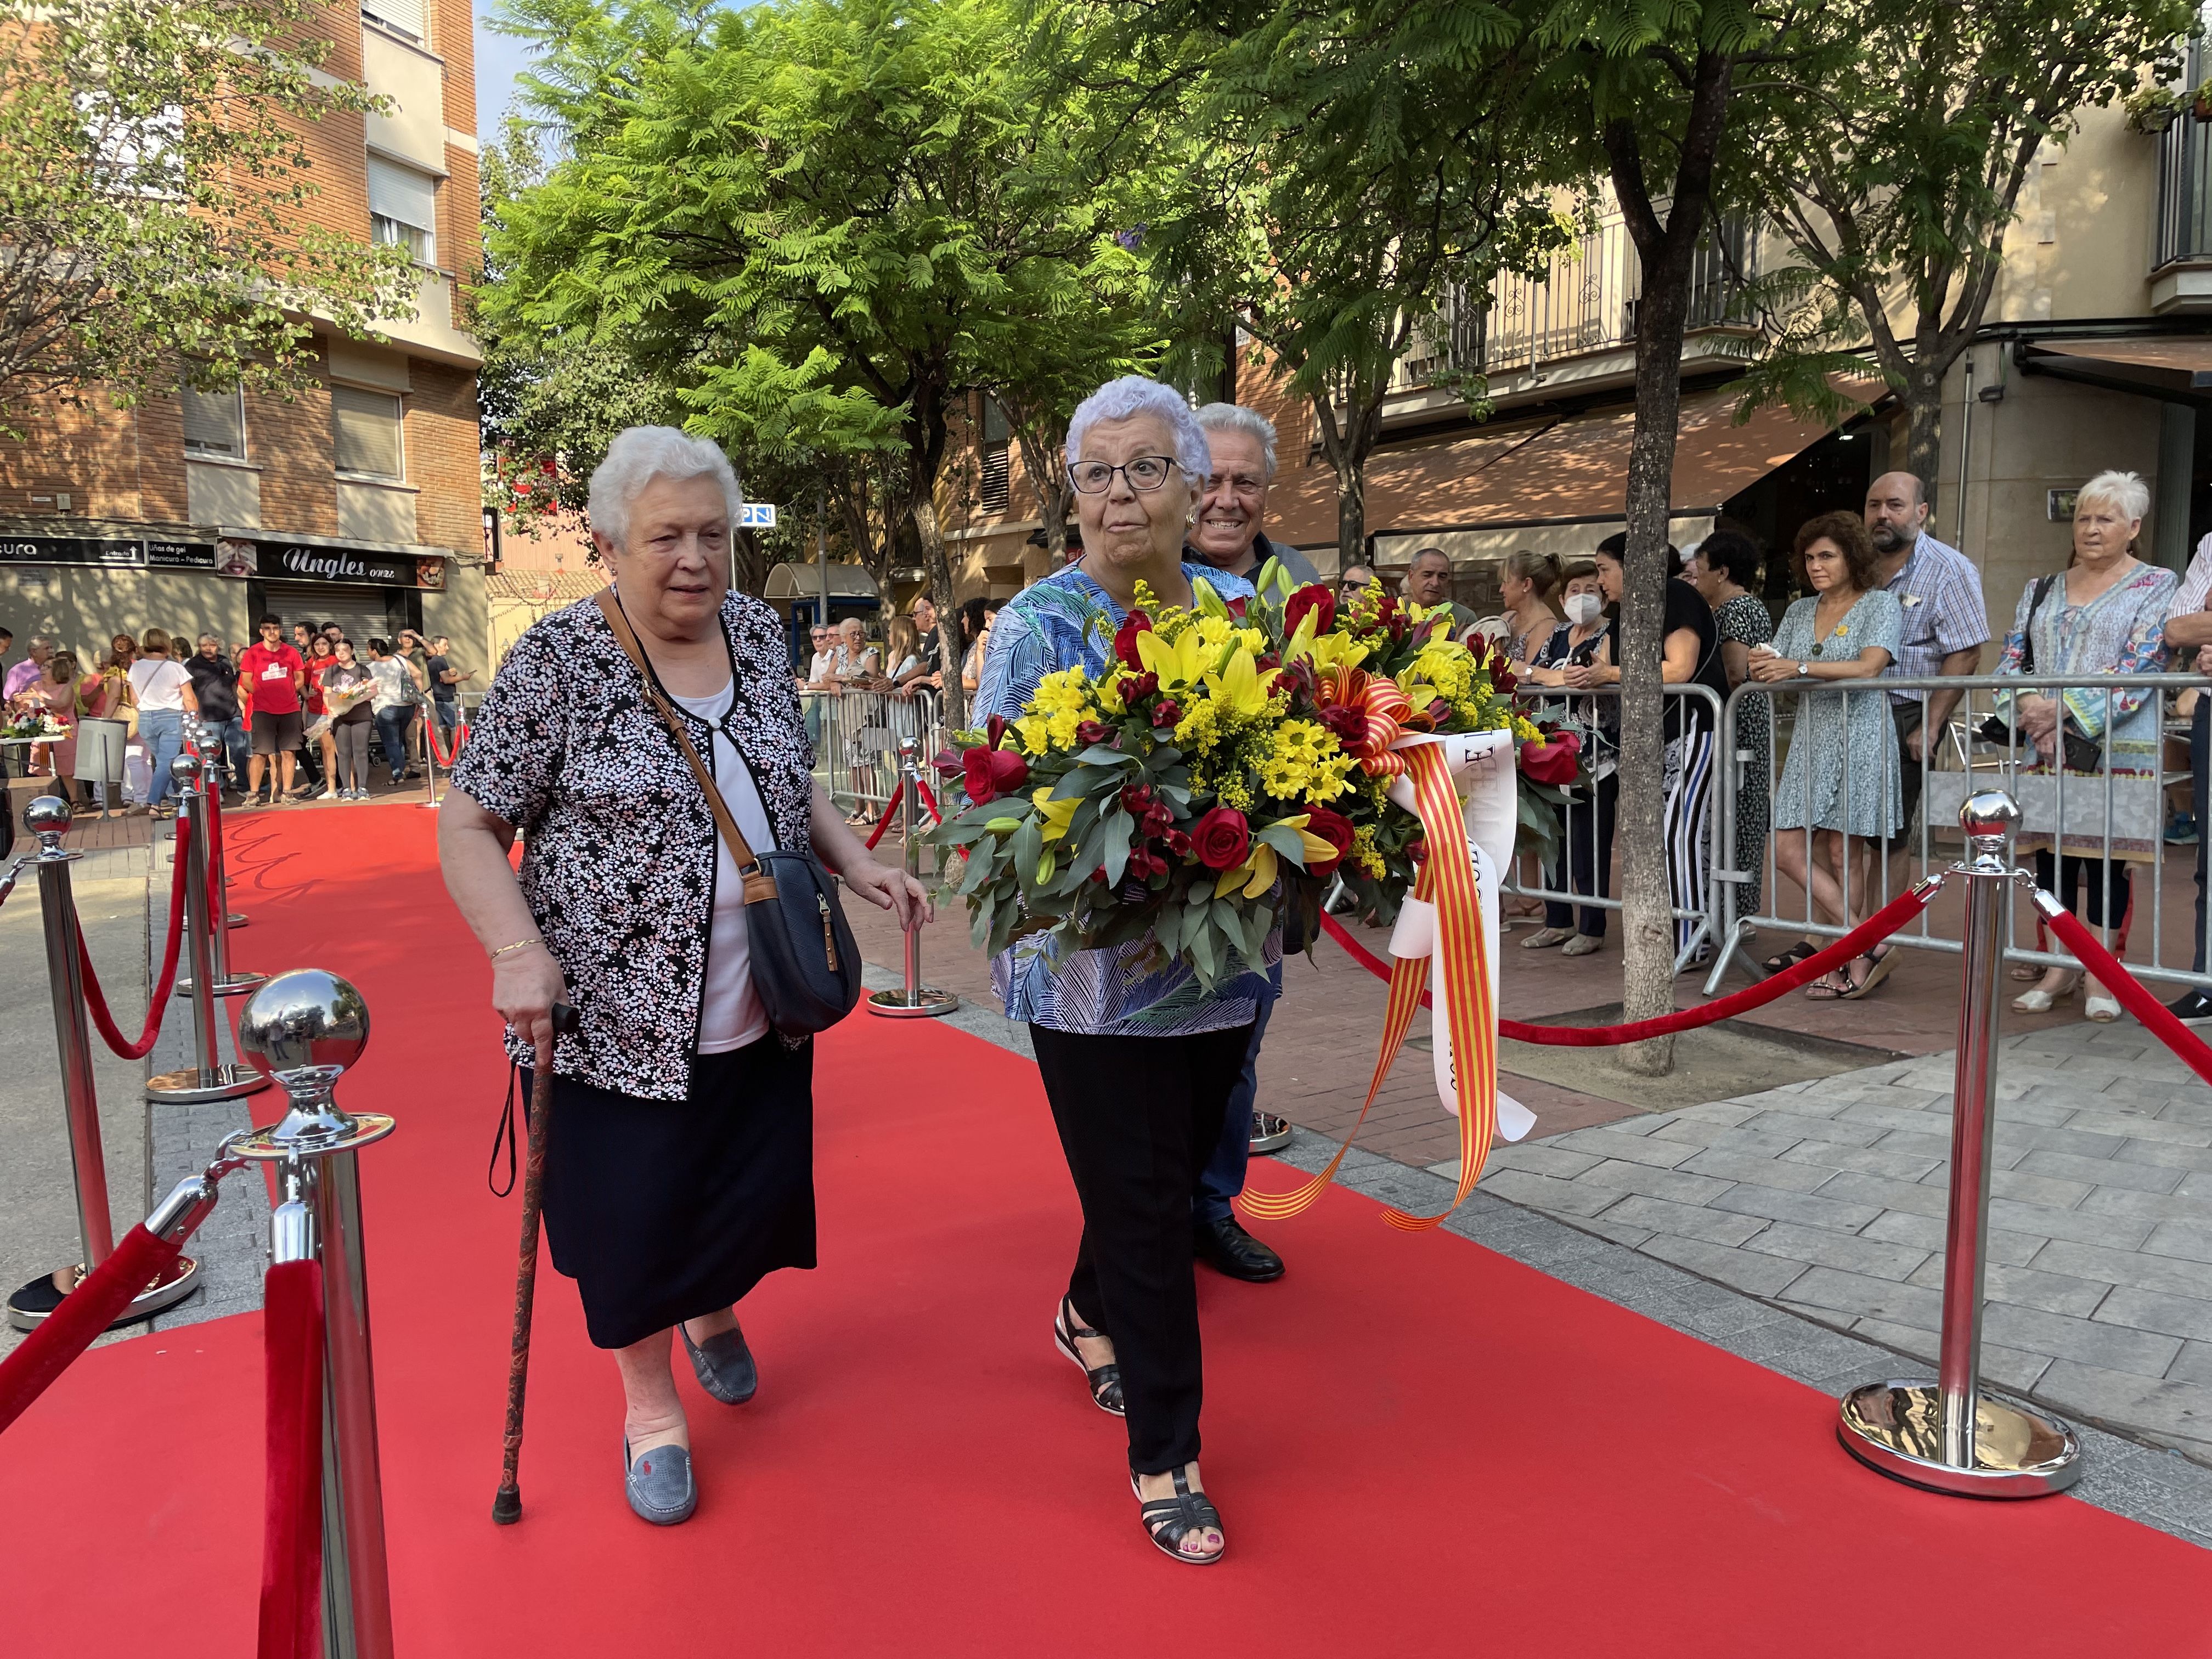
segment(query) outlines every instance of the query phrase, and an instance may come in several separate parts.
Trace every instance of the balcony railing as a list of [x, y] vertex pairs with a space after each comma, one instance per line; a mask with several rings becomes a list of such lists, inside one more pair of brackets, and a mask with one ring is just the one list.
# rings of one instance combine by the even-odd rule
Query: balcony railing
[[[1633, 342], [1641, 267], [1624, 224], [1615, 218], [1579, 238], [1574, 247], [1555, 254], [1540, 278], [1504, 274], [1492, 280], [1485, 306], [1462, 290], [1452, 291], [1438, 311], [1416, 325], [1392, 380], [1392, 391], [1409, 391], [1431, 385], [1453, 374], [1505, 375], [1540, 370], [1546, 364], [1626, 347]], [[1688, 327], [1693, 330], [1747, 325], [1741, 278], [1755, 274], [1758, 240], [1748, 223], [1729, 221], [1718, 242], [1710, 240], [1697, 249]]]
[[2212, 125], [2184, 111], [2160, 136], [2160, 193], [2154, 270], [2184, 263], [2212, 260]]

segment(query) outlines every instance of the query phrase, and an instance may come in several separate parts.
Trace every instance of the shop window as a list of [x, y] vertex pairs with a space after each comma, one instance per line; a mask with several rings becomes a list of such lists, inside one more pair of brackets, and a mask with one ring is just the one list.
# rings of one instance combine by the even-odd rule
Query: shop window
[[185, 448], [187, 455], [246, 459], [245, 427], [240, 389], [235, 386], [222, 391], [205, 392], [186, 386], [180, 392]]
[[403, 418], [402, 399], [395, 394], [341, 385], [332, 386], [336, 466], [337, 472], [380, 478], [404, 479]]
[[437, 180], [430, 175], [372, 155], [368, 159], [368, 178], [372, 240], [375, 244], [402, 246], [419, 265], [436, 264], [435, 234]]

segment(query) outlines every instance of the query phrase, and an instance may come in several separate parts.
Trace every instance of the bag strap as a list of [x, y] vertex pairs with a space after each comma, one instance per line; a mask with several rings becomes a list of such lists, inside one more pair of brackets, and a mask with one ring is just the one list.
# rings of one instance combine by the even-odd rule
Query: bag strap
[[2034, 643], [2033, 631], [2036, 618], [2057, 578], [2054, 574], [2046, 574], [2035, 581], [2030, 611], [2023, 632], [2022, 674], [2030, 676], [2035, 672]]
[[642, 676], [648, 700], [653, 703], [699, 784], [716, 826], [732, 854], [744, 884], [744, 900], [748, 904], [775, 899], [778, 894], [775, 881], [756, 858], [712, 776], [690, 739], [684, 720], [665, 696], [611, 584], [594, 596], [618, 643]]

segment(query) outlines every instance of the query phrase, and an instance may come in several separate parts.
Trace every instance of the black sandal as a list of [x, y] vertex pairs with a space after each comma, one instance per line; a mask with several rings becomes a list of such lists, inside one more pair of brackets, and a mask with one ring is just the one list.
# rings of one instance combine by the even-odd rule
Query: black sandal
[[1127, 1416], [1119, 1364], [1114, 1362], [1093, 1370], [1087, 1365], [1075, 1345], [1077, 1339], [1103, 1339], [1104, 1334], [1077, 1324], [1070, 1297], [1064, 1297], [1054, 1321], [1054, 1346], [1084, 1371], [1093, 1401], [1101, 1410], [1118, 1417]]
[[1809, 940], [1801, 939], [1787, 950], [1766, 959], [1762, 965], [1766, 975], [1771, 976], [1785, 972], [1800, 963], [1818, 954], [1818, 949]]
[[1181, 1543], [1194, 1533], [1222, 1529], [1221, 1516], [1203, 1492], [1191, 1492], [1183, 1467], [1177, 1467], [1172, 1473], [1176, 1497], [1145, 1500], [1137, 1474], [1132, 1472], [1132, 1487], [1140, 1502], [1140, 1517], [1155, 1547], [1173, 1559], [1189, 1565], [1212, 1565], [1225, 1554], [1225, 1533], [1223, 1549], [1206, 1554], [1194, 1554], [1182, 1550]]

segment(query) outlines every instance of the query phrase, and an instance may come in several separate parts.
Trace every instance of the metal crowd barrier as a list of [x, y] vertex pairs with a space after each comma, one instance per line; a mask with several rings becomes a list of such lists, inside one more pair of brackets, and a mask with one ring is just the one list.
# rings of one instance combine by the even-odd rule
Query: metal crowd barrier
[[[2021, 819], [2008, 830], [2004, 854], [2011, 861], [2041, 844], [2084, 863], [2083, 884], [2107, 880], [2103, 866], [2113, 860], [2143, 871], [2148, 879], [2132, 879], [2125, 912], [2096, 923], [2108, 948], [2117, 935], [2137, 945], [2129, 965], [2139, 979], [2212, 988], [2212, 976], [2194, 972], [2195, 917], [2169, 929], [2165, 904], [2166, 787], [2191, 781], [2189, 769], [2167, 767], [2166, 746], [2188, 735], [2166, 712], [2168, 696], [2191, 689], [2212, 696], [2212, 682], [2195, 674], [2075, 676], [1886, 677], [1862, 683], [1806, 681], [1747, 682], [1730, 695], [1724, 714], [1713, 892], [1713, 935], [1723, 946], [1704, 987], [1712, 995], [1732, 965], [1758, 974], [1744, 958], [1747, 940], [1760, 928], [1832, 939], [1850, 931], [1849, 916], [1872, 914], [1923, 874], [1956, 857], [1957, 835], [1935, 828], [1956, 823], [1960, 809], [1974, 793], [2002, 788], [2020, 804]], [[1809, 866], [1814, 830], [1776, 829], [1748, 845], [1741, 811], [1758, 757], [1744, 749], [1738, 735], [1748, 698], [1769, 699], [1765, 786], [1770, 805], [1781, 803], [1784, 720], [1794, 741], [1803, 696], [1843, 698], [1841, 766], [1848, 781], [1854, 757], [1850, 716], [1863, 700], [1879, 699], [1882, 726], [1894, 743], [1892, 692], [1956, 693], [1959, 699], [1917, 760], [1899, 745], [1899, 790], [1911, 775], [1920, 785], [1918, 807], [1882, 856], [1846, 858], [1838, 884], [1848, 918], [1839, 924], [1818, 916], [1808, 886], [1796, 914], [1784, 914], [1777, 900], [1776, 842], [1802, 835]], [[2045, 771], [1996, 698], [1999, 692], [2087, 692], [2105, 705], [2096, 774]], [[2112, 700], [2131, 691], [2159, 700], [2148, 771], [2113, 772]], [[2077, 969], [2074, 957], [2021, 939], [2016, 918], [2008, 910], [2002, 959], [2008, 963]], [[1960, 953], [1962, 941], [1939, 934], [1932, 910], [1893, 940], [1905, 947]], [[1887, 823], [1893, 801], [1886, 765], [1875, 769], [1875, 817]], [[1747, 907], [1739, 898], [1758, 872], [1763, 903]], [[2005, 729], [2002, 743], [1980, 735], [1992, 715]], [[2193, 878], [2194, 847], [2185, 850]]]
[[814, 774], [836, 805], [848, 814], [865, 813], [872, 822], [888, 809], [900, 779], [899, 750], [902, 738], [913, 738], [925, 761], [944, 747], [941, 699], [930, 690], [907, 695], [864, 690], [800, 690], [804, 722], [817, 750]]
[[[1574, 908], [1619, 912], [1623, 901], [1611, 893], [1612, 836], [1600, 834], [1599, 785], [1585, 783], [1571, 792], [1569, 812], [1559, 821], [1556, 855], [1547, 870], [1538, 863], [1538, 879], [1534, 884], [1521, 878], [1522, 864], [1537, 862], [1531, 854], [1516, 854], [1500, 885], [1504, 893]], [[1686, 683], [1662, 686], [1664, 699], [1697, 702], [1716, 737], [1705, 824], [1699, 853], [1706, 870], [1705, 902], [1702, 907], [1674, 906], [1672, 917], [1690, 930], [1679, 939], [1675, 972], [1696, 964], [1722, 937], [1719, 878], [1724, 865], [1721, 822], [1728, 799], [1723, 792], [1727, 768], [1721, 765], [1722, 700], [1707, 686]], [[1603, 698], [1617, 702], [1621, 690], [1617, 685], [1574, 691], [1524, 684], [1524, 690], [1547, 717], [1562, 714], [1585, 733], [1600, 723]], [[1574, 840], [1578, 830], [1584, 835], [1595, 880], [1589, 894], [1573, 890]]]

